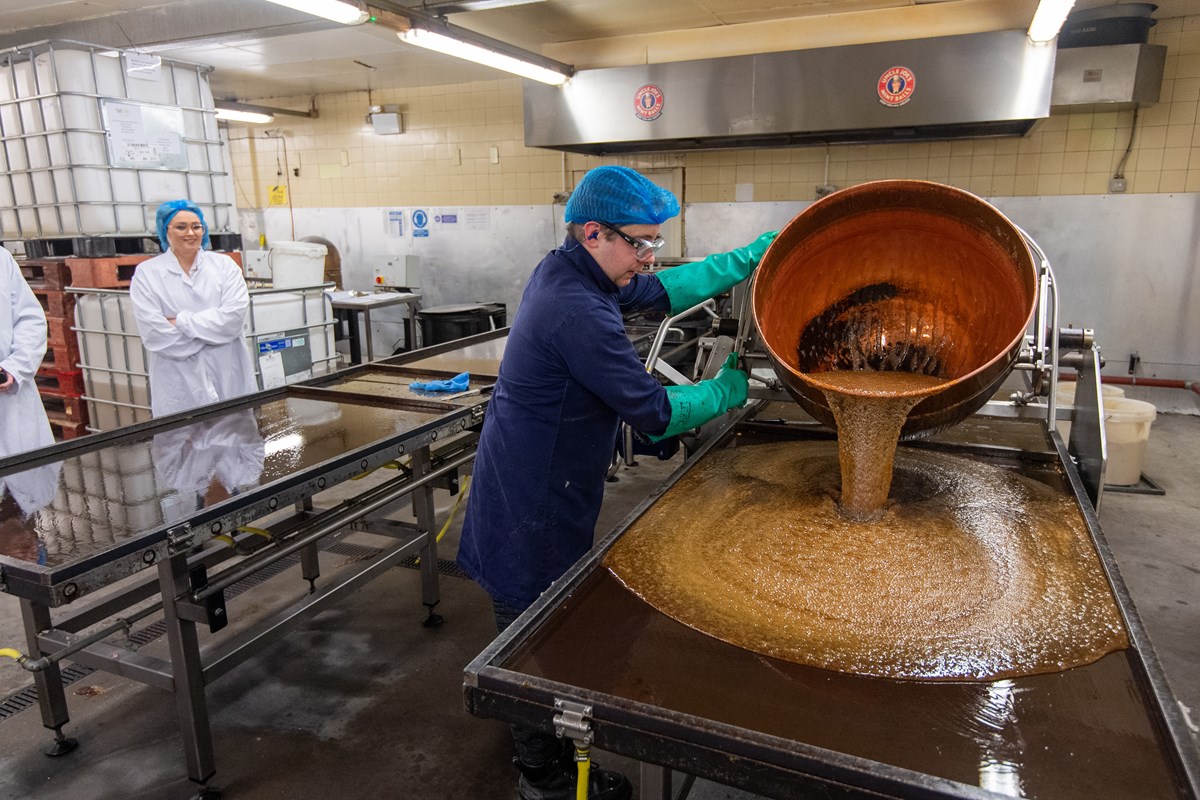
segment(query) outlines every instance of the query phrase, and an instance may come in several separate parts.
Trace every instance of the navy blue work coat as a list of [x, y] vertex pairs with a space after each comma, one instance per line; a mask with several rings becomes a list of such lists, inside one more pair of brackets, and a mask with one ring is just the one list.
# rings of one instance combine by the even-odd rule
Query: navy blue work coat
[[613, 456], [619, 418], [648, 434], [661, 434], [670, 422], [671, 410], [664, 387], [647, 372], [627, 336], [621, 313], [640, 310], [669, 310], [669, 300], [657, 277], [638, 274], [627, 287], [618, 290], [583, 245], [569, 237], [560, 248], [549, 253], [531, 274], [510, 332], [481, 433], [457, 563], [495, 599], [520, 609], [528, 606], [590, 548], [602, 498], [606, 472]]

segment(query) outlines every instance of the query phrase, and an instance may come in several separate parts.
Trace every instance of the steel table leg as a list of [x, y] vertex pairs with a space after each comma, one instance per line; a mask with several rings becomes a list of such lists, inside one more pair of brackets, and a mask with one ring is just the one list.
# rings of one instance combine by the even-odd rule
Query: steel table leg
[[407, 304], [408, 310], [408, 315], [412, 336], [411, 341], [407, 342], [409, 350], [421, 349], [422, 344], [418, 339], [418, 325], [417, 314], [419, 301], [412, 301]]
[[[77, 747], [77, 741], [64, 736], [61, 729], [70, 720], [60, 670], [56, 662], [44, 669], [33, 673], [43, 725], [54, 732], [56, 742], [44, 753], [52, 757], [64, 755]], [[27, 599], [20, 599], [20, 606], [30, 660], [41, 658], [43, 654], [38, 644], [38, 633], [53, 627], [49, 608]]]
[[[299, 553], [303, 578], [310, 583], [310, 594], [316, 591], [315, 581], [320, 577], [320, 568], [318, 559], [319, 543], [315, 542], [311, 545], [303, 548]], [[308, 497], [296, 502], [296, 510], [308, 516], [312, 516], [314, 509], [312, 497]]]
[[191, 589], [186, 552], [158, 562], [159, 580], [174, 683], [174, 694], [184, 745], [186, 765], [189, 779], [200, 784], [205, 783], [215, 772], [213, 749], [205, 692], [205, 682], [195, 622], [180, 617], [175, 598], [190, 595]]
[[[420, 551], [422, 586], [422, 600], [429, 612], [424, 624], [428, 627], [439, 625], [444, 620], [433, 611], [440, 600], [437, 543], [437, 522], [434, 509], [433, 486], [427, 485], [416, 490], [412, 495], [412, 507], [419, 529], [425, 534], [425, 542]], [[430, 454], [428, 447], [423, 447], [412, 452], [412, 467], [414, 479], [425, 475], [431, 471]]]
[[366, 352], [366, 360], [368, 363], [373, 361], [373, 340], [372, 327], [370, 315], [370, 308], [366, 307], [363, 311], [363, 317], [365, 330]]

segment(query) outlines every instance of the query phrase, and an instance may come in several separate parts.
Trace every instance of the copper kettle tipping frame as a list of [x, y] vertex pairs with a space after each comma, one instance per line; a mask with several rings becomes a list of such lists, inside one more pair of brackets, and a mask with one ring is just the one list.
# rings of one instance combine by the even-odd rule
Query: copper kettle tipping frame
[[780, 232], [759, 265], [752, 290], [752, 314], [762, 345], [781, 382], [808, 413], [831, 428], [835, 425], [822, 388], [820, 373], [835, 369], [874, 369], [919, 372], [947, 379], [912, 408], [901, 437], [911, 438], [950, 426], [976, 411], [993, 396], [1015, 364], [1038, 303], [1038, 269], [1023, 233], [993, 206], [966, 191], [927, 181], [889, 180], [857, 185], [831, 194], [805, 209]]

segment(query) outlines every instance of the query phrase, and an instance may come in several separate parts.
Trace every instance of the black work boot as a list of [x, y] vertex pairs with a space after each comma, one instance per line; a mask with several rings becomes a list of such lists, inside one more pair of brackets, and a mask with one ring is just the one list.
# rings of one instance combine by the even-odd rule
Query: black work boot
[[[570, 756], [562, 755], [540, 767], [527, 767], [514, 757], [514, 764], [520, 772], [518, 790], [519, 800], [576, 800], [577, 771], [576, 764]], [[599, 769], [593, 761], [589, 771], [588, 800], [629, 800], [632, 796], [632, 785], [626, 777], [618, 772]]]

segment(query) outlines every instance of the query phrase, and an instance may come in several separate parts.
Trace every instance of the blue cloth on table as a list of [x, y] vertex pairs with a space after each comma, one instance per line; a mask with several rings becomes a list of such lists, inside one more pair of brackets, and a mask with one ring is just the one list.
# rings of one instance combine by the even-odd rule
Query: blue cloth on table
[[438, 380], [422, 382], [415, 381], [409, 384], [411, 389], [432, 392], [459, 392], [467, 390], [469, 386], [470, 377], [468, 372], [463, 372], [447, 380]]

